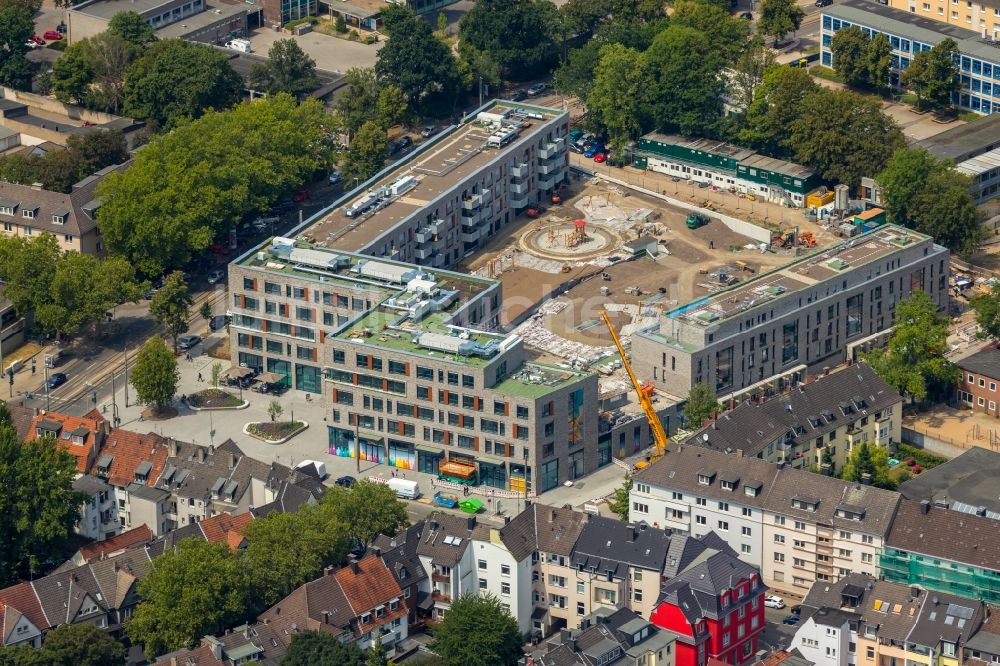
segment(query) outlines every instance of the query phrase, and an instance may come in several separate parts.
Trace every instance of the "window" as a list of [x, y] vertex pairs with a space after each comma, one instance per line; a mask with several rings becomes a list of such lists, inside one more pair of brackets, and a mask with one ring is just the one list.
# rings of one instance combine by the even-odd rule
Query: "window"
[[744, 554], [750, 554], [751, 552], [751, 546], [747, 545], [748, 544], [744, 544], [742, 545], [741, 546], [741, 552]]
[[869, 660], [874, 660], [874, 648], [870, 646], [866, 648], [866, 659]]
[[508, 565], [501, 565], [501, 575], [505, 576], [509, 576], [510, 574], [510, 566]]
[[728, 522], [726, 521], [718, 521], [717, 525], [719, 530], [726, 531], [728, 531], [729, 527]]
[[795, 521], [795, 522], [794, 526], [796, 530], [803, 531], [806, 529], [806, 523], [805, 523], [801, 521]]
[[577, 614], [582, 615], [584, 615], [586, 611], [585, 610], [585, 606], [584, 602], [578, 602], [577, 605]]
[[728, 512], [729, 510], [729, 506], [728, 502], [724, 502], [720, 501], [719, 503], [718, 501], [718, 510]]
[[[707, 499], [699, 497], [700, 498], [696, 498], [696, 504], [699, 506], [707, 506]], [[678, 496], [674, 499], [683, 499], [683, 497], [679, 492], [674, 494]]]
[[774, 543], [779, 543], [784, 544], [785, 542], [785, 536], [783, 535], [775, 534], [773, 538]]
[[775, 562], [783, 563], [785, 561], [785, 557], [784, 553], [776, 552], [773, 554], [773, 558]]
[[510, 590], [511, 590], [509, 582], [501, 582], [500, 589], [501, 595], [508, 596], [510, 595]]
[[649, 511], [648, 505], [636, 502], [633, 502], [632, 507], [636, 513], [640, 513], [647, 514]]
[[752, 529], [749, 527], [743, 526], [741, 530], [743, 536], [752, 536]]
[[696, 516], [696, 523], [700, 525], [705, 525], [707, 524], [707, 520], [705, 516], [698, 515], [700, 516]]
[[487, 568], [487, 561], [482, 559], [478, 560], [478, 568], [481, 570], [486, 570]]
[[752, 517], [752, 509], [743, 506], [742, 511], [742, 515], [746, 517]]
[[487, 588], [487, 580], [482, 578], [478, 579], [478, 586], [480, 590], [486, 590]]

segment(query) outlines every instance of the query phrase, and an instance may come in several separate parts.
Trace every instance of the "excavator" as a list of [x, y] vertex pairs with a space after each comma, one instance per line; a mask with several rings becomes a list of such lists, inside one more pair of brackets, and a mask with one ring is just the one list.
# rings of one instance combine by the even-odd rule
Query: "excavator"
[[609, 331], [621, 358], [624, 367], [632, 384], [649, 425], [653, 436], [655, 450], [647, 459], [636, 464], [637, 469], [643, 469], [663, 456], [669, 444], [669, 439], [653, 406], [651, 398], [652, 394], [652, 387], [649, 383], [645, 384], [640, 384], [631, 367], [616, 331], [606, 311], [601, 309], [601, 315]]

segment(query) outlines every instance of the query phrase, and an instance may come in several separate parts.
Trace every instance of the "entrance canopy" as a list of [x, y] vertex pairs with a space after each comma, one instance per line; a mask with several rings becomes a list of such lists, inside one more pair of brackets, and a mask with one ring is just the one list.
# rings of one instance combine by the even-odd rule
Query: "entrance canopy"
[[246, 367], [234, 367], [236, 366], [230, 368], [227, 372], [228, 376], [236, 379], [240, 379], [244, 378], [253, 374], [253, 369]]

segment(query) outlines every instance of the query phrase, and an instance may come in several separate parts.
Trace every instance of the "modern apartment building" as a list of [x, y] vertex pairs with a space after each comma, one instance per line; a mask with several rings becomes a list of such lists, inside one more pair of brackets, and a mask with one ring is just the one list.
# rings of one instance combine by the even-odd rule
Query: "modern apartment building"
[[598, 385], [596, 375], [536, 362], [529, 357], [519, 336], [496, 333], [501, 302], [499, 281], [319, 248], [306, 242], [280, 238], [229, 266], [233, 316], [230, 331], [234, 360], [241, 366], [283, 375], [288, 385], [329, 398], [328, 434], [330, 454], [436, 474], [444, 463], [483, 485], [519, 491], [544, 492], [610, 462], [610, 440], [607, 455], [598, 458]]
[[634, 475], [630, 518], [701, 538], [712, 531], [724, 538], [746, 563], [759, 567], [765, 583], [774, 589], [802, 594], [815, 581], [834, 581], [854, 571], [876, 574], [876, 556], [884, 544], [900, 499], [897, 493], [760, 460], [684, 444], [671, 447], [663, 458]]
[[[840, 3], [823, 8], [821, 19], [821, 63], [828, 67], [834, 66], [831, 45], [833, 35], [842, 28], [857, 26], [867, 35], [886, 34], [893, 48], [890, 76], [890, 84], [901, 88], [900, 73], [907, 70], [915, 54], [931, 48], [946, 38], [951, 38], [957, 43], [959, 54], [957, 64], [960, 71], [961, 89], [953, 102], [960, 108], [986, 114], [996, 112], [1000, 106], [1000, 53], [991, 40], [1000, 39], [1000, 9], [980, 11], [984, 6], [971, 0], [891, 0], [891, 7], [866, 0], [846, 0]], [[948, 23], [941, 22], [947, 15]]]
[[901, 439], [903, 398], [865, 363], [858, 363], [829, 375], [818, 377], [766, 400], [747, 401], [726, 412], [701, 429], [689, 440], [690, 444], [725, 452], [739, 452], [743, 455], [803, 469], [813, 466], [825, 473], [836, 474], [841, 471], [854, 447], [862, 443], [890, 449], [891, 454]]
[[303, 231], [302, 236], [320, 246], [439, 268], [452, 266], [481, 247], [530, 206], [549, 199], [568, 175], [568, 113], [538, 106], [493, 100], [457, 125], [445, 131], [369, 181], [363, 191], [354, 192], [324, 218]]
[[947, 303], [948, 251], [928, 236], [889, 224], [829, 249], [817, 251], [751, 279], [664, 313], [658, 324], [632, 335], [632, 363], [660, 389], [675, 395], [698, 383], [708, 383], [719, 395], [752, 396], [756, 385], [782, 376], [796, 381], [808, 374], [817, 375], [844, 362], [847, 348], [892, 327], [895, 304], [915, 291], [924, 291], [943, 309]]

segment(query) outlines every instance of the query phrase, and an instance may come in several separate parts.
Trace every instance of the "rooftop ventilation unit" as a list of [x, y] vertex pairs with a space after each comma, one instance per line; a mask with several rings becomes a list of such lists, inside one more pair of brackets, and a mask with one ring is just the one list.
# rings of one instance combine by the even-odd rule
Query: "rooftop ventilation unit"
[[290, 261], [301, 265], [331, 270], [335, 270], [340, 267], [345, 265], [349, 265], [350, 260], [346, 257], [318, 250], [309, 249], [293, 248], [288, 257]]

